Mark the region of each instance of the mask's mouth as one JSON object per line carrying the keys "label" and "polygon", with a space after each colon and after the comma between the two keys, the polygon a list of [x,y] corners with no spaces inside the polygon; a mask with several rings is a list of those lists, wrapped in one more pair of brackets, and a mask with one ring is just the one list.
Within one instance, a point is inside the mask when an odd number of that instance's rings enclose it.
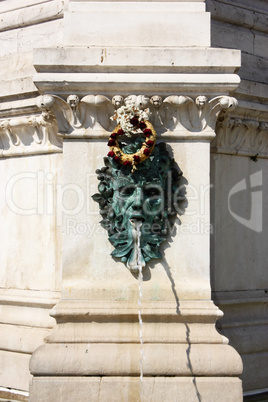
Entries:
{"label": "mask's mouth", "polygon": [[135,220],[136,221],[139,221],[144,222],[145,220],[144,216],[142,214],[138,213],[134,214],[136,213],[132,214],[130,217],[130,220],[133,224]]}

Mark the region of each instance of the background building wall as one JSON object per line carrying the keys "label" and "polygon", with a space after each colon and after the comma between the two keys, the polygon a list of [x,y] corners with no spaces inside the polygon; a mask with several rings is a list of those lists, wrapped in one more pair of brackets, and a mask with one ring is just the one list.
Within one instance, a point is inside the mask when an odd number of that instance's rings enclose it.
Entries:
{"label": "background building wall", "polygon": [[[238,72],[242,82],[233,95],[239,100],[239,107],[234,111],[229,122],[218,123],[217,138],[211,145],[212,211],[213,231],[211,253],[211,265],[212,287],[215,301],[224,312],[224,317],[218,321],[218,329],[227,336],[242,358],[244,366],[243,379],[244,392],[256,390],[267,392],[268,380],[267,374],[268,356],[267,326],[268,322],[267,306],[268,298],[268,253],[266,244],[267,234],[267,208],[268,128],[268,49],[267,45],[268,27],[267,23],[268,13],[267,2],[246,0],[224,1],[206,0],[207,8],[212,17],[211,32],[212,46],[241,49],[242,65]],[[228,198],[234,186],[244,180],[246,188],[242,188],[230,197],[228,206]]]}
{"label": "background building wall", "polygon": [[[56,153],[51,153],[47,147],[34,141],[34,127],[28,134],[26,126],[16,124],[32,116],[38,117],[40,113],[34,100],[39,94],[33,82],[34,69],[33,64],[33,48],[40,46],[52,46],[62,42],[62,30],[63,2],[55,1],[26,0],[18,1],[0,1],[0,146],[1,150],[0,161],[0,211],[1,219],[0,288],[0,386],[2,387],[27,391],[29,386],[29,359],[34,350],[41,344],[54,325],[54,319],[49,316],[49,312],[58,299],[61,286],[61,228],[57,226],[56,218],[57,202],[57,185],[61,183],[62,169],[62,157],[60,148]],[[6,130],[9,121],[15,126]],[[1,388],[0,395],[7,395]]]}

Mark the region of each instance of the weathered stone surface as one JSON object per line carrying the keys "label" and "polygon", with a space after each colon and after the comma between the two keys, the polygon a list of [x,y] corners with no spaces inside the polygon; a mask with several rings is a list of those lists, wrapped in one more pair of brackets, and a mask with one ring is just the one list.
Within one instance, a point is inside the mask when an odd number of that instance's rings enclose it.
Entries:
{"label": "weathered stone surface", "polygon": [[31,376],[28,368],[31,355],[30,354],[22,353],[11,352],[11,351],[0,350],[0,365],[2,369],[0,373],[0,377],[1,385],[6,388],[10,388],[24,390],[28,390],[28,384],[31,378]]}
{"label": "weathered stone surface", "polygon": [[[217,292],[214,293],[214,299],[224,313],[224,315],[218,322],[217,326],[220,332],[228,337],[232,346],[238,351],[242,358],[244,369],[241,377],[244,385],[244,391],[252,391],[257,388],[264,389],[267,382],[267,370],[264,369],[267,364],[267,352],[268,348],[267,333],[267,308],[268,302],[265,290],[244,290],[243,292],[239,291]],[[257,374],[256,376],[252,376],[252,367]]]}
{"label": "weathered stone surface", "polygon": [[[116,3],[89,2],[82,5],[78,3],[70,3],[69,11],[65,13],[66,23],[64,36],[66,45],[115,46],[128,46],[128,47],[145,45],[150,46],[210,46],[210,37],[209,14],[204,12],[204,4],[200,3],[194,3],[194,12],[191,3],[186,3],[182,10],[179,3],[170,2],[164,3],[158,2],[154,3],[154,11],[152,19],[151,3],[141,2],[132,3],[125,1],[123,9],[120,2]],[[169,21],[169,31],[165,27],[165,21]],[[91,24],[88,24],[88,17],[91,18]],[[172,35],[168,34],[172,29]]]}
{"label": "weathered stone surface", "polygon": [[[268,226],[267,217],[262,206],[267,204],[267,181],[265,175],[267,159],[259,159],[256,163],[249,157],[235,157],[228,155],[212,155],[212,179],[215,184],[212,193],[212,205],[221,205],[221,213],[212,216],[214,229],[213,240],[216,244],[224,238],[224,246],[215,248],[215,253],[212,259],[212,263],[215,268],[212,277],[214,290],[220,291],[265,289],[268,285],[268,271],[263,271],[263,267],[267,265],[267,254],[262,252],[265,248]],[[235,194],[231,195],[231,190],[238,183],[250,177],[252,181]],[[258,194],[258,198],[253,199],[254,195]],[[240,274],[243,268],[243,275]]]}
{"label": "weathered stone surface", "polygon": [[[64,71],[72,73],[85,72],[97,72],[100,68],[107,72],[112,72],[114,68],[119,72],[123,72],[127,65],[131,72],[137,71],[161,73],[165,70],[173,72],[198,73],[207,72],[209,63],[209,71],[217,73],[234,73],[240,65],[240,52],[236,50],[211,48],[187,47],[160,47],[155,48],[146,46],[142,47],[134,47],[129,49],[127,55],[124,47],[116,46],[107,47],[89,46],[74,47],[68,46],[64,47],[42,48],[41,46],[34,51],[34,65],[37,72],[61,72],[64,64]],[[224,65],[222,62],[221,57],[224,57]]]}
{"label": "weathered stone surface", "polygon": [[[175,50],[170,47],[152,47],[130,48],[128,53],[124,53],[121,47],[107,47],[103,48],[74,48],[69,47],[49,50],[49,54],[42,49],[36,51],[34,63],[38,72],[34,78],[35,85],[42,92],[57,93],[66,96],[67,87],[72,88],[73,92],[81,96],[99,93],[99,88],[102,87],[102,94],[112,96],[119,94],[127,96],[132,93],[141,93],[151,96],[156,93],[167,95],[182,93],[198,95],[203,94],[215,95],[226,94],[236,89],[241,79],[234,72],[240,64],[240,53],[233,50],[225,50],[226,66],[223,66],[218,57],[218,50],[208,49],[202,54],[199,48],[180,47]],[[205,70],[209,64],[209,73]],[[67,65],[63,70],[60,65]],[[81,60],[77,66],[77,59]]]}
{"label": "weathered stone surface", "polygon": [[[241,49],[241,51],[253,54],[254,46],[254,40],[255,34],[250,30],[244,29],[240,29],[235,25],[226,24],[222,21],[214,20],[211,25],[212,37],[212,46],[216,45],[222,41],[222,37],[224,36],[225,46],[232,49]],[[238,29],[239,31],[239,36],[238,33]]]}
{"label": "weathered stone surface", "polygon": [[43,1],[37,2],[40,4],[34,4],[31,2],[27,7],[23,4],[17,6],[13,5],[13,10],[2,10],[0,7],[0,13],[1,17],[0,22],[0,31],[5,31],[19,27],[27,26],[37,24],[42,22],[59,18],[62,18],[63,15],[64,3],[62,0],[57,0],[55,1]]}
{"label": "weathered stone surface", "polygon": [[[0,348],[9,351],[31,354],[43,341],[46,336],[48,336],[51,331],[47,328],[41,328],[12,325],[4,324],[0,324],[1,337],[0,342]],[[36,326],[36,321],[32,323]],[[16,308],[19,309],[19,307]]]}
{"label": "weathered stone surface", "polygon": [[268,59],[268,51],[266,46],[265,45],[265,44],[267,37],[265,34],[261,33],[258,33],[254,35],[254,54],[257,56]]}
{"label": "weathered stone surface", "polygon": [[[214,378],[214,379],[194,377],[194,378],[181,377],[169,378],[158,377],[154,379],[150,378],[144,378],[141,391],[139,379],[134,377],[118,377],[104,378],[94,377],[88,378],[78,377],[71,380],[67,377],[62,377],[60,381],[56,376],[48,385],[48,381],[44,376],[39,379],[33,379],[32,384],[36,387],[39,397],[39,402],[45,402],[56,396],[59,402],[70,402],[77,398],[82,401],[89,398],[93,401],[107,401],[107,399],[114,402],[127,400],[132,402],[139,400],[141,392],[144,399],[157,401],[172,400],[176,394],[176,401],[184,402],[187,394],[187,402],[193,402],[202,397],[202,401],[207,402],[221,401],[228,402],[236,402],[241,399],[242,394],[241,383],[239,379]],[[63,390],[67,390],[66,395],[62,396]]]}
{"label": "weathered stone surface", "polygon": [[240,31],[240,27],[251,29],[255,29],[256,31],[260,31],[267,32],[267,26],[266,15],[267,11],[265,3],[262,2],[257,4],[255,1],[254,6],[256,7],[253,11],[251,2],[247,4],[244,1],[243,3],[239,0],[231,4],[226,3],[219,0],[206,0],[207,10],[211,12],[212,16],[212,19],[223,21],[237,26]]}
{"label": "weathered stone surface", "polygon": [[[44,345],[37,350],[31,359],[30,368],[31,373],[36,377],[53,375],[78,376],[92,376],[96,375],[107,376],[118,376],[131,375],[138,376],[140,372],[139,355],[141,345],[132,343],[128,344],[91,343],[85,344],[77,343],[52,344]],[[143,346],[145,358],[143,364],[143,372],[144,376],[193,376],[212,377],[225,376],[227,372],[229,377],[238,377],[242,371],[242,364],[241,359],[235,350],[228,345],[190,344],[158,344],[148,343]]]}
{"label": "weathered stone surface", "polygon": [[56,222],[58,204],[55,198],[54,190],[61,181],[61,155],[37,156],[26,161],[23,157],[10,160],[0,160],[2,166],[1,173],[2,177],[1,206],[2,213],[1,220],[2,224],[1,243],[5,253],[1,253],[0,262],[1,260],[0,282],[2,287],[20,289],[58,290],[60,285],[60,265],[61,251],[58,246],[61,234]]}

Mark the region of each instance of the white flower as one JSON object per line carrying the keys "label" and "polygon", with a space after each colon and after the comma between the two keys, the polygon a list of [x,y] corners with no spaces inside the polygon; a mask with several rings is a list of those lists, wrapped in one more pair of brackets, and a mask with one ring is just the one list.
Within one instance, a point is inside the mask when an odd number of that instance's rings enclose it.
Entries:
{"label": "white flower", "polygon": [[149,120],[149,117],[151,113],[149,109],[141,110],[138,108],[132,105],[127,105],[129,106],[122,106],[116,110],[115,114],[111,117],[111,120],[116,120],[119,125],[120,123],[120,125],[126,136],[131,137],[133,133],[141,131],[138,129],[134,129],[132,124],[130,122],[133,117],[137,117],[139,121],[145,121]]}

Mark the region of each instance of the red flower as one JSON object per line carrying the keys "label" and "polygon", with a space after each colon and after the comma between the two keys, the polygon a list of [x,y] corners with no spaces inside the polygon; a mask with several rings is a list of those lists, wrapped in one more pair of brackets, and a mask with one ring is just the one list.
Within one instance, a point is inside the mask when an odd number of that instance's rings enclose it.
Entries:
{"label": "red flower", "polygon": [[112,133],[110,136],[110,138],[115,139],[117,138],[117,133]]}
{"label": "red flower", "polygon": [[145,136],[147,137],[152,135],[152,133],[151,129],[146,128],[143,132],[144,132]]}
{"label": "red flower", "polygon": [[113,160],[116,162],[119,162],[120,161],[120,157],[118,156],[114,156]]}
{"label": "red flower", "polygon": [[142,131],[143,130],[147,127],[145,123],[146,122],[140,122],[139,127]]}
{"label": "red flower", "polygon": [[130,166],[131,164],[131,162],[129,161],[124,161],[123,164],[125,166]]}
{"label": "red flower", "polygon": [[116,156],[114,155],[116,154],[112,151],[108,152],[107,156],[112,157]]}
{"label": "red flower", "polygon": [[149,148],[145,148],[143,152],[147,157],[150,153],[151,152]]}
{"label": "red flower", "polygon": [[140,161],[140,156],[136,155],[133,156],[135,157],[133,157],[135,162],[139,163]]}
{"label": "red flower", "polygon": [[145,143],[150,147],[154,145],[154,141],[150,140],[149,140]]}
{"label": "red flower", "polygon": [[123,135],[124,133],[125,132],[121,129],[120,128],[117,132],[118,135]]}
{"label": "red flower", "polygon": [[137,126],[139,123],[139,121],[137,117],[133,117],[130,121],[130,122],[133,126]]}
{"label": "red flower", "polygon": [[108,146],[115,146],[116,145],[116,141],[113,139],[112,139],[108,141]]}

